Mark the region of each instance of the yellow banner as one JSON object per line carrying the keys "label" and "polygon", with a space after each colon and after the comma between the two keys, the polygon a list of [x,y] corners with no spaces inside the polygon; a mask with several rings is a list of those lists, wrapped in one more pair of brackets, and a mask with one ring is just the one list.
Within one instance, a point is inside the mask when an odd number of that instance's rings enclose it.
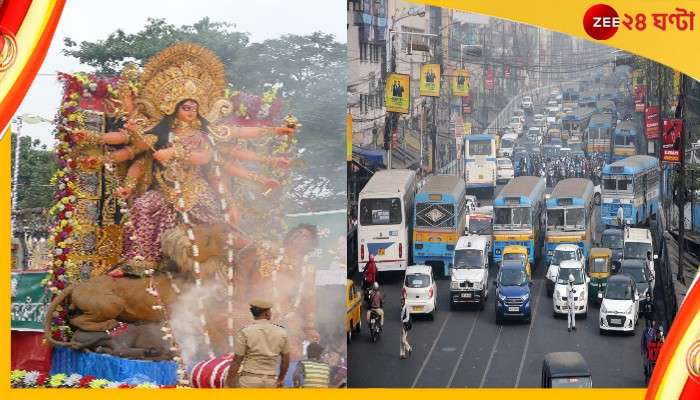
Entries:
{"label": "yellow banner", "polygon": [[425,96],[440,97],[440,80],[441,82],[440,68],[440,64],[425,64],[421,66],[420,81],[420,95]]}
{"label": "yellow banner", "polygon": [[465,69],[455,69],[455,74],[452,78],[452,92],[453,96],[462,97],[469,96],[470,90],[470,80],[469,82],[470,72]]}
{"label": "yellow banner", "polygon": [[386,109],[388,112],[409,113],[410,97],[410,75],[405,74],[390,73],[387,79],[385,89],[386,105]]}
{"label": "yellow banner", "polygon": [[457,233],[451,232],[440,232],[422,231],[424,232],[414,230],[414,242],[422,242],[445,243],[452,244],[457,242],[458,238]]}

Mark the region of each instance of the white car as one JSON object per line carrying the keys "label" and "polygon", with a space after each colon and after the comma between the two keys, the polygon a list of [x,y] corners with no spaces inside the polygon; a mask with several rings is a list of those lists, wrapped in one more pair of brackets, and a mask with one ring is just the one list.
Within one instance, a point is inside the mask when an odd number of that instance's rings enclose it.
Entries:
{"label": "white car", "polygon": [[532,110],[533,104],[532,97],[530,96],[524,96],[521,101],[521,108],[524,110]]}
{"label": "white car", "polygon": [[561,107],[558,101],[554,100],[550,100],[549,102],[548,100],[547,107],[549,110],[553,110],[552,109],[556,112],[559,112],[561,109]]}
{"label": "white car", "polygon": [[526,118],[524,110],[520,109],[514,109],[513,112],[513,116],[518,116],[521,120],[522,123],[525,123],[526,119]]}
{"label": "white car", "polygon": [[550,108],[547,110],[546,121],[546,122],[548,126],[552,126],[556,124],[557,123],[557,119],[558,111],[556,108]]}
{"label": "white car", "polygon": [[630,332],[634,335],[634,330],[639,318],[639,298],[634,280],[626,275],[615,275],[608,278],[604,294],[599,292],[598,297],[601,301],[599,316],[599,330],[601,334],[611,331],[617,331]]}
{"label": "white car", "polygon": [[497,183],[505,183],[514,177],[514,170],[513,165],[511,159],[507,158],[497,158]]}
{"label": "white car", "polygon": [[548,251],[547,257],[550,262],[546,275],[546,280],[545,282],[548,296],[552,296],[560,264],[564,261],[569,260],[577,260],[582,266],[584,262],[583,253],[579,246],[574,244],[560,244],[553,250]]}
{"label": "white car", "polygon": [[428,314],[429,318],[434,319],[437,301],[437,289],[431,266],[425,265],[411,265],[406,268],[402,293],[411,314]]}
{"label": "white car", "polygon": [[587,315],[588,287],[589,278],[587,277],[583,263],[576,260],[566,260],[560,264],[557,277],[554,288],[553,303],[553,314],[568,314],[567,295],[568,297],[568,283],[571,275],[574,279],[573,287],[574,293],[574,314],[580,314]]}
{"label": "white car", "polygon": [[542,132],[540,128],[536,127],[530,127],[528,130],[527,135],[528,139],[533,142],[537,144],[541,144],[541,140]]}
{"label": "white car", "polygon": [[540,127],[545,126],[546,122],[545,116],[542,114],[535,114],[533,117],[533,125],[536,126]]}
{"label": "white car", "polygon": [[511,116],[510,126],[516,134],[521,134],[523,129],[523,124],[519,116],[513,116],[512,118]]}

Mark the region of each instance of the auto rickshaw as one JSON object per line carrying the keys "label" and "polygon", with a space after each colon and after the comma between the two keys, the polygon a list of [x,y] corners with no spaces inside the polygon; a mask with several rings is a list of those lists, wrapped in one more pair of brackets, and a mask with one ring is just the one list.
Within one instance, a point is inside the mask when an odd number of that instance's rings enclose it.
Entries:
{"label": "auto rickshaw", "polygon": [[504,247],[502,254],[502,260],[518,260],[524,262],[528,277],[531,281],[532,277],[531,266],[529,260],[528,248],[524,246],[518,245],[509,245]]}
{"label": "auto rickshaw", "polygon": [[588,269],[588,274],[590,278],[589,287],[589,298],[594,299],[598,299],[598,293],[604,292],[606,287],[607,281],[612,272],[612,250],[607,248],[591,248],[589,252]]}

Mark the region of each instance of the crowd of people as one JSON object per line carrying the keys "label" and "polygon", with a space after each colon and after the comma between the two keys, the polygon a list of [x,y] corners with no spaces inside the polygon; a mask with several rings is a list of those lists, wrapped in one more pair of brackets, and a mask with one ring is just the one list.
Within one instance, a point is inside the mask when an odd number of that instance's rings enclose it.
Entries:
{"label": "crowd of people", "polygon": [[552,157],[539,154],[521,153],[514,157],[515,176],[540,176],[546,179],[547,186],[554,187],[560,180],[570,178],[584,178],[591,179],[595,184],[599,184],[603,166],[606,162],[606,156],[601,154],[595,154],[588,157],[583,155],[570,154],[566,154],[556,157]]}

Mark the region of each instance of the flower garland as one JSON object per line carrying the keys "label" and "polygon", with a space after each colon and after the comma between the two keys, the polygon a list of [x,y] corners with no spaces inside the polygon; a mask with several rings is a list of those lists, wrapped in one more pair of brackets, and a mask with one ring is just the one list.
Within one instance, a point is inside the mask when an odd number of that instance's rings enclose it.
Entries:
{"label": "flower garland", "polygon": [[84,388],[100,389],[121,388],[183,388],[190,387],[185,385],[171,386],[162,386],[148,382],[137,384],[133,384],[120,381],[110,381],[106,379],[99,379],[94,376],[88,375],[72,374],[70,375],[62,374],[47,375],[38,371],[14,370],[10,374],[10,382],[12,388]]}
{"label": "flower garland", "polygon": [[[73,239],[78,230],[78,223],[76,211],[77,170],[82,166],[75,160],[74,148],[78,145],[71,132],[82,127],[84,120],[82,109],[90,106],[94,107],[103,99],[117,97],[113,87],[114,79],[99,79],[93,75],[82,73],[69,74],[59,73],[59,79],[64,85],[64,94],[61,106],[55,120],[57,128],[55,136],[58,141],[55,151],[58,168],[52,177],[50,183],[55,186],[54,203],[49,212],[54,219],[54,224],[50,232],[49,245],[53,247],[52,260],[49,269],[49,276],[43,282],[47,290],[54,296],[62,292],[69,283],[79,278],[80,269],[71,259]],[[69,340],[72,333],[66,322],[68,311],[59,305],[52,317],[51,334],[54,339],[64,341]]]}

